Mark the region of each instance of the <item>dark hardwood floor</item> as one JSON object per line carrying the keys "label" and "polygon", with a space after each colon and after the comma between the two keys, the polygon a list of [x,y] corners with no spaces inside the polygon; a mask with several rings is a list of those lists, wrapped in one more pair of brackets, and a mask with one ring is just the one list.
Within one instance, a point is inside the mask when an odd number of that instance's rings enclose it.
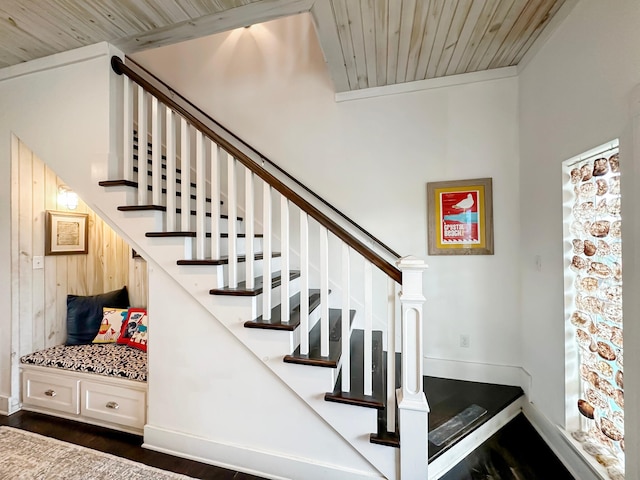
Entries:
{"label": "dark hardwood floor", "polygon": [[[446,480],[575,480],[540,437],[524,416],[520,414],[440,479]],[[209,465],[142,448],[142,437],[113,430],[26,411],[20,411],[8,417],[0,414],[0,425],[12,426],[140,462],[154,467],[179,473],[200,479],[217,480],[266,480],[261,477]],[[474,382],[425,377],[424,384],[431,411],[429,419],[430,441],[433,433],[445,432],[429,443],[429,456],[432,461],[458,441],[522,395],[521,388]],[[463,422],[453,421],[461,418]]]}

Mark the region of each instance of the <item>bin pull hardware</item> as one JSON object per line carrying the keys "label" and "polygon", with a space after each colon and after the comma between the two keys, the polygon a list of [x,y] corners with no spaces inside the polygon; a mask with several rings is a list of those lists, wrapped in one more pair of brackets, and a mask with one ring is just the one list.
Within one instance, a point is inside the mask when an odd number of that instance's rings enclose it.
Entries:
{"label": "bin pull hardware", "polygon": [[50,389],[44,392],[45,395],[50,397],[54,397],[56,396],[56,392],[54,390]]}
{"label": "bin pull hardware", "polygon": [[110,401],[106,403],[106,408],[112,409],[116,410],[119,409],[119,404],[115,402],[111,401]]}

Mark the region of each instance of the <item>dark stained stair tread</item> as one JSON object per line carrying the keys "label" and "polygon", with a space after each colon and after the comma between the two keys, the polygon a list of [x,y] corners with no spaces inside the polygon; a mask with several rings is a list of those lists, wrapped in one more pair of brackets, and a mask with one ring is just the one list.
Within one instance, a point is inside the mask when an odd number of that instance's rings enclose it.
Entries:
{"label": "dark stained stair tread", "polygon": [[[176,261],[178,265],[187,266],[209,266],[224,265],[229,263],[229,256],[223,256],[218,259],[196,259],[192,260],[186,259]],[[236,257],[238,262],[246,262],[246,255],[240,255]],[[256,253],[254,256],[254,260],[263,260],[263,253]],[[280,257],[282,253],[278,252],[272,252],[272,258]]]}
{"label": "dark stained stair tread", "polygon": [[[218,289],[211,289],[209,293],[213,295],[242,296],[256,296],[262,293],[263,289],[263,277],[261,276],[255,278],[255,286],[252,288],[247,288],[245,281],[239,282],[236,288],[225,287]],[[278,287],[281,283],[281,272],[274,272],[272,275],[272,288]],[[300,275],[300,271],[290,271],[289,276],[290,280],[297,279]]]}
{"label": "dark stained stair tread", "polygon": [[354,329],[351,335],[350,349],[351,357],[350,373],[351,377],[350,392],[341,392],[342,372],[339,374],[334,391],[325,394],[325,400],[335,402],[379,409],[385,409],[385,369],[383,363],[382,331],[372,331],[372,395],[364,395],[364,330]]}
{"label": "dark stained stair tread", "polygon": [[[292,331],[296,329],[300,323],[300,293],[296,293],[290,300],[290,318],[288,322],[282,322],[281,317],[281,304],[274,307],[271,312],[271,319],[264,321],[262,316],[250,321],[245,322],[244,326],[248,328],[268,329]],[[320,303],[320,290],[314,289],[309,290],[309,312],[313,311]]]}
{"label": "dark stained stair tread", "polygon": [[166,211],[166,207],[161,205],[126,205],[122,206],[118,206],[117,209],[120,211],[148,211],[152,210],[159,211]]}
{"label": "dark stained stair tread", "polygon": [[[321,349],[320,341],[321,331],[321,318],[311,330],[309,334],[309,353],[305,355],[301,354],[299,346],[292,354],[284,356],[284,362],[333,368],[337,368],[338,363],[341,355],[341,335],[342,311],[339,309],[329,309],[329,356],[321,356]],[[355,310],[351,310],[349,322],[352,322],[355,315]]]}
{"label": "dark stained stair tread", "polygon": [[[171,231],[169,232],[146,232],[144,236],[151,238],[183,237],[190,238],[196,238],[196,232],[192,231]],[[240,233],[235,235],[238,238],[246,238],[245,234]],[[228,233],[221,233],[220,236],[222,238],[228,238]],[[254,238],[262,238],[264,234],[254,234]],[[211,236],[210,232],[207,232],[205,237],[210,238]]]}
{"label": "dark stained stair tread", "polygon": [[99,186],[107,187],[124,186],[137,188],[138,187],[138,183],[134,181],[122,179],[120,180],[112,180],[102,181],[98,182]]}

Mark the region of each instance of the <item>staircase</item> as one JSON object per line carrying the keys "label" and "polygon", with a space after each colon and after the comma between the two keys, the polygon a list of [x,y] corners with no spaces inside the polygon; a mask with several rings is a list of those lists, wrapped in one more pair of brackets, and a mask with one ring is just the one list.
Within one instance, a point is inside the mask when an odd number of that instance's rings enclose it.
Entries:
{"label": "staircase", "polygon": [[[124,94],[123,153],[117,168],[120,178],[102,180],[99,185],[121,202],[117,208],[121,226],[142,239],[135,249],[164,269],[258,358],[282,358],[279,362],[269,362],[269,367],[386,478],[428,478],[428,406],[423,392],[422,359],[422,284],[423,262],[413,257],[402,258],[248,146],[238,140],[192,105],[173,101],[177,94],[131,61],[112,58],[114,71],[122,73]],[[363,407],[336,409],[335,404]],[[237,328],[237,319],[242,319],[242,329]]]}

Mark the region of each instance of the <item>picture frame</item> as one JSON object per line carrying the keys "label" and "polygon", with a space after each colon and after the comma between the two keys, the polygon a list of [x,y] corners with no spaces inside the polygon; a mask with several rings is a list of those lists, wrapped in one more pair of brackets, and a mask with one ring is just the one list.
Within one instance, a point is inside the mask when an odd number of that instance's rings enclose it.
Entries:
{"label": "picture frame", "polygon": [[427,200],[428,222],[428,255],[494,255],[492,195],[492,178],[482,178],[450,181],[432,182],[427,182]]}
{"label": "picture frame", "polygon": [[88,254],[88,214],[83,213],[56,211],[47,210],[45,220],[45,255],[61,255],[84,254]]}

